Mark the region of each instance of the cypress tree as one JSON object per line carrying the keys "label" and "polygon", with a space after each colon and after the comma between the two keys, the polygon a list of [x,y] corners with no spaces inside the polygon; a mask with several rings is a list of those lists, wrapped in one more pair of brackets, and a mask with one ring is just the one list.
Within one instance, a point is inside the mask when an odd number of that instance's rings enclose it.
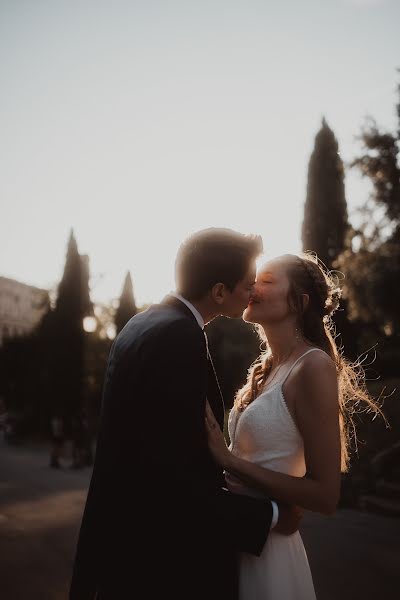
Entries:
{"label": "cypress tree", "polygon": [[58,288],[57,298],[52,320],[52,339],[50,353],[50,358],[54,380],[53,390],[56,411],[62,414],[67,424],[81,411],[83,402],[85,336],[83,326],[83,318],[92,312],[88,283],[89,279],[88,258],[80,256],[73,230],[69,238],[63,275]]}
{"label": "cypress tree", "polygon": [[58,287],[58,291],[55,312],[57,316],[66,318],[70,327],[72,325],[82,329],[82,319],[91,312],[92,304],[91,306],[89,291],[89,276],[88,257],[79,254],[76,240],[72,229],[71,231],[67,248],[66,260],[63,275]]}
{"label": "cypress tree", "polygon": [[137,313],[137,308],[134,297],[132,280],[129,270],[125,278],[122,292],[119,301],[119,305],[116,311],[114,321],[115,319],[116,330],[117,334],[122,330],[125,325],[130,319],[133,316]]}
{"label": "cypress tree", "polygon": [[[337,260],[345,248],[350,227],[349,226],[345,194],[343,162],[340,157],[337,141],[333,132],[324,118],[321,127],[315,138],[314,148],[309,162],[307,191],[302,229],[303,251],[314,251],[328,270],[334,270],[337,266]],[[348,317],[348,308],[346,299],[342,297],[340,309],[333,315],[338,337],[337,342],[342,347],[346,356],[353,359],[358,355],[358,329],[356,323],[350,323]]]}
{"label": "cypress tree", "polygon": [[303,250],[315,252],[328,269],[332,269],[335,260],[345,247],[345,240],[348,229],[347,207],[345,197],[343,164],[338,151],[338,143],[333,132],[323,118],[321,129],[316,135],[314,149],[309,162],[307,191],[302,229]]}

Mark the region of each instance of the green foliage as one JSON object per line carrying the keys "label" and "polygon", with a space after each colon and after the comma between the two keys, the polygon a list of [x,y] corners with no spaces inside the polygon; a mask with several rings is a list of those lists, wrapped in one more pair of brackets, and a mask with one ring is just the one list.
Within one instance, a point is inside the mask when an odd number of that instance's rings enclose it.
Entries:
{"label": "green foliage", "polygon": [[[399,130],[393,133],[381,132],[371,118],[363,130],[360,138],[363,146],[363,154],[352,162],[352,166],[359,169],[363,176],[370,178],[372,186],[372,193],[362,212],[363,221],[358,230],[353,230],[352,235],[348,240],[347,247],[338,259],[336,266],[346,274],[344,293],[349,303],[351,317],[360,319],[367,323],[375,324],[380,331],[388,336],[397,336],[400,345],[400,321],[399,317],[400,295],[400,181],[399,152],[400,137]],[[397,112],[400,118],[400,85],[399,87],[399,102],[397,106]]]}
{"label": "green foliage", "polygon": [[384,209],[384,217],[376,234],[378,235],[385,225],[393,226],[394,230],[390,237],[398,238],[400,223],[400,172],[398,164],[399,144],[400,139],[397,133],[380,132],[374,120],[368,119],[360,137],[365,153],[353,161],[351,166],[359,169],[363,176],[368,177],[373,185],[373,202]]}
{"label": "green foliage", "polygon": [[347,210],[344,186],[344,171],[342,161],[338,152],[338,144],[333,132],[329,127],[324,119],[320,130],[315,139],[314,149],[309,162],[307,192],[302,229],[303,250],[316,252],[320,260],[331,270],[334,259],[341,253],[344,248],[346,233],[348,229]]}
{"label": "green foliage", "polygon": [[[359,228],[350,232],[345,247],[334,266],[345,274],[343,291],[348,304],[350,317],[358,324],[359,332],[358,341],[361,348],[374,348],[376,357],[366,370],[369,392],[376,398],[385,397],[382,409],[390,425],[388,430],[383,419],[379,418],[373,421],[365,414],[360,415],[356,425],[359,452],[353,454],[350,472],[343,479],[343,496],[354,502],[361,493],[374,493],[377,474],[372,468],[377,456],[398,442],[400,421],[398,368],[400,357],[400,182],[399,156],[400,126],[395,133],[381,132],[373,119],[368,119],[361,135],[362,153],[350,164],[372,183],[372,193],[360,212],[361,224]],[[399,100],[397,107],[400,125],[400,86],[398,86]]]}
{"label": "green foliage", "polygon": [[367,386],[371,395],[381,402],[386,421],[380,417],[373,419],[370,413],[360,413],[355,417],[356,437],[353,441],[349,472],[342,477],[342,490],[341,495],[342,505],[357,505],[359,496],[366,493],[374,493],[377,473],[374,472],[373,466],[377,456],[383,451],[399,441],[400,411],[399,405],[400,397],[400,382],[399,377],[384,379],[370,380]]}
{"label": "green foliage", "polygon": [[358,319],[370,325],[376,325],[381,332],[387,335],[395,335],[400,333],[399,309],[400,303],[400,247],[398,243],[388,241],[384,242],[374,250],[370,249],[368,241],[364,239],[360,249],[356,252],[349,248],[338,258],[337,267],[347,275],[344,284],[344,294],[347,299],[350,312],[352,319]]}

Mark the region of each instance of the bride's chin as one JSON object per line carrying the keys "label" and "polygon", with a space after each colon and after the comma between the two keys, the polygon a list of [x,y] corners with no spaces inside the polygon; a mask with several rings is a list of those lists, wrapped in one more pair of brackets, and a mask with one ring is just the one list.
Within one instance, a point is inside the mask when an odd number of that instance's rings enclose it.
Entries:
{"label": "bride's chin", "polygon": [[256,321],[254,321],[252,313],[251,308],[246,308],[244,312],[242,317],[244,321],[249,323],[253,323]]}

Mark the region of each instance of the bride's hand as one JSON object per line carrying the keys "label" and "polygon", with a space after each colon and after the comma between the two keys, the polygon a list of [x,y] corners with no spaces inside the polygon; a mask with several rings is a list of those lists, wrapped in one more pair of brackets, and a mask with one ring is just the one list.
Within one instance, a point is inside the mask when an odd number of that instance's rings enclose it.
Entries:
{"label": "bride's hand", "polygon": [[231,454],[226,444],[224,435],[220,428],[218,423],[215,418],[211,408],[207,400],[206,404],[205,419],[205,424],[208,437],[208,443],[209,449],[215,461],[225,469],[228,467]]}

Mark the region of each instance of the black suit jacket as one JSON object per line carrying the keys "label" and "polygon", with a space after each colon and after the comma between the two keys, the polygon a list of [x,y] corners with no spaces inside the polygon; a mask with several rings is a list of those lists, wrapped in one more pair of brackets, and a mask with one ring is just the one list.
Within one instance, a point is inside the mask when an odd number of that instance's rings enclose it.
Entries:
{"label": "black suit jacket", "polygon": [[70,591],[70,600],[136,598],[142,588],[142,597],[148,599],[170,596],[177,600],[204,599],[234,600],[237,592],[237,551],[242,550],[258,555],[264,545],[270,525],[272,511],[270,502],[232,494],[222,490],[222,471],[214,462],[208,450],[204,418],[207,397],[222,429],[225,410],[218,383],[208,356],[206,338],[190,310],[176,298],[169,296],[162,302],[133,317],[115,340],[110,353],[105,379],[100,427],[93,471],[79,536]]}

